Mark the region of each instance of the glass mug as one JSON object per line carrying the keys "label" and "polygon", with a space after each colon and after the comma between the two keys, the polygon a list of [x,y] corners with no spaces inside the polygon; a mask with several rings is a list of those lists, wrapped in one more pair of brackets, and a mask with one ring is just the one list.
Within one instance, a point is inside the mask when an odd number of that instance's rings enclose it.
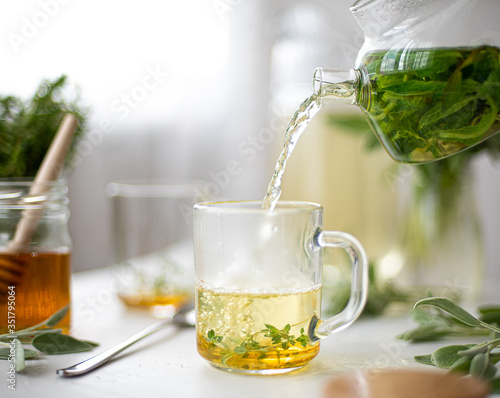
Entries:
{"label": "glass mug", "polygon": [[[322,230],[323,208],[317,204],[305,202],[279,202],[273,211],[262,210],[262,201],[244,201],[240,202],[224,202],[200,203],[194,206],[194,246],[195,250],[197,341],[198,352],[213,366],[229,372],[252,374],[281,374],[303,367],[319,353],[319,340],[347,327],[359,316],[366,302],[368,286],[368,263],[364,249],[354,237],[346,233]],[[326,320],[320,320],[322,268],[322,252],[323,248],[342,248],[348,253],[352,266],[351,293],[349,303],[342,312]]]}

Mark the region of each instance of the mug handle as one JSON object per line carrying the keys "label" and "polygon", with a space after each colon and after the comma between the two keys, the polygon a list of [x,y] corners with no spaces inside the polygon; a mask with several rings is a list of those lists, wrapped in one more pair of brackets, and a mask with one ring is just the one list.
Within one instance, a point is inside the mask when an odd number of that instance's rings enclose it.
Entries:
{"label": "mug handle", "polygon": [[351,263],[352,270],[351,275],[351,291],[348,303],[344,309],[338,314],[325,320],[321,320],[317,316],[313,316],[309,328],[308,334],[311,341],[315,341],[328,336],[335,332],[345,329],[353,323],[361,313],[366,303],[368,292],[368,265],[367,256],[364,249],[358,240],[353,236],[345,232],[333,231],[323,231],[319,230],[314,237],[314,244],[322,249],[327,248],[342,248],[348,253]]}

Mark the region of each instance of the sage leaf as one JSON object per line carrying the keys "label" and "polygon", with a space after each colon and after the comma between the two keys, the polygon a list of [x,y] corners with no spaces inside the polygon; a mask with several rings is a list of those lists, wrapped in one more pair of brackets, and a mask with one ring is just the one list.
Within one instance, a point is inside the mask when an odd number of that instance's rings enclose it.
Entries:
{"label": "sage leaf", "polygon": [[[35,358],[39,356],[39,353],[36,351],[28,349],[24,349],[24,357],[26,360]],[[10,355],[10,348],[6,347],[1,347],[0,350],[0,359],[3,360],[8,360]]]}
{"label": "sage leaf", "polygon": [[65,315],[66,315],[69,310],[70,305],[69,304],[59,310],[48,318],[40,323],[24,329],[20,330],[19,333],[24,333],[42,328],[42,327],[47,326],[50,328],[60,322]]}
{"label": "sage leaf", "polygon": [[12,339],[10,344],[2,344],[2,347],[0,347],[0,359],[12,361],[14,364],[16,372],[25,369],[25,356],[33,357],[39,354],[36,351],[28,350],[25,351],[21,343],[18,339]]}
{"label": "sage leaf", "polygon": [[478,377],[484,378],[485,379],[489,379],[493,377],[496,373],[496,369],[494,365],[490,361],[488,353],[480,353],[475,356],[471,361],[470,370],[471,375]]}
{"label": "sage leaf", "polygon": [[39,357],[39,352],[37,352],[37,351],[24,348],[24,357],[26,360],[33,359]]}
{"label": "sage leaf", "polygon": [[84,340],[79,340],[82,341],[94,347],[94,348],[99,346],[99,343],[93,342],[94,341]]}
{"label": "sage leaf", "polygon": [[438,349],[434,351],[431,355],[432,362],[438,367],[447,369],[451,367],[458,361],[464,357],[458,354],[459,351],[463,351],[468,349],[468,347],[464,345],[451,345],[449,346],[445,346]]}
{"label": "sage leaf", "polygon": [[68,312],[70,307],[69,304],[62,308],[54,314],[45,322],[48,327],[50,328],[56,325],[65,317]]}
{"label": "sage leaf", "polygon": [[498,307],[481,307],[483,308],[479,308],[480,318],[481,321],[492,324],[500,324],[500,308]]}
{"label": "sage leaf", "polygon": [[[491,340],[495,340],[500,339],[500,332],[496,330],[493,330],[489,329],[490,331],[490,338]],[[496,326],[497,324],[495,321],[494,325]]]}
{"label": "sage leaf", "polygon": [[483,315],[483,314],[494,313],[500,313],[500,307],[496,306],[483,306],[478,308],[479,313]]}
{"label": "sage leaf", "polygon": [[25,354],[24,349],[21,342],[17,339],[14,339],[15,347],[15,354],[14,358],[15,364],[15,371],[18,372],[24,369],[25,367]]}
{"label": "sage leaf", "polygon": [[93,345],[64,334],[58,333],[44,333],[35,337],[32,344],[36,349],[45,354],[52,355],[74,353],[90,351],[95,347]]}
{"label": "sage leaf", "polygon": [[9,358],[10,352],[10,348],[8,347],[0,347],[0,359],[4,360],[8,360]]}
{"label": "sage leaf", "polygon": [[486,353],[488,350],[488,345],[480,344],[482,345],[476,345],[469,348],[463,351],[459,351],[459,355],[466,357],[471,357],[471,358],[478,354],[482,353]]}
{"label": "sage leaf", "polygon": [[31,344],[32,341],[37,335],[45,333],[61,333],[63,329],[41,329],[39,330],[35,330],[23,332],[16,333],[17,338],[22,342],[25,343]]}
{"label": "sage leaf", "polygon": [[476,318],[455,303],[455,302],[448,298],[442,297],[432,297],[430,298],[425,298],[418,301],[414,306],[414,308],[424,305],[428,305],[436,307],[448,313],[467,325],[475,327],[476,326],[481,326],[481,322]]}
{"label": "sage leaf", "polygon": [[455,105],[459,102],[462,94],[462,72],[459,70],[457,70],[453,73],[452,73],[446,84],[445,90],[444,90],[442,98],[442,105],[444,113],[454,113],[450,111],[447,112],[447,108],[453,107]]}
{"label": "sage leaf", "polygon": [[498,363],[499,361],[500,363],[500,353],[491,353],[490,351],[490,361],[494,364]]}
{"label": "sage leaf", "polygon": [[416,362],[421,363],[426,365],[435,366],[435,365],[432,361],[431,355],[429,354],[430,355],[425,355],[415,356],[414,358]]}
{"label": "sage leaf", "polygon": [[407,331],[403,334],[396,336],[401,340],[417,342],[430,341],[438,340],[448,335],[449,335],[449,331],[445,329],[440,330],[430,324],[425,326],[421,326],[417,328]]}
{"label": "sage leaf", "polygon": [[462,373],[469,373],[470,369],[471,362],[471,358],[466,357],[462,357],[462,358],[455,362],[450,368],[451,371],[454,371]]}
{"label": "sage leaf", "polygon": [[446,320],[435,316],[435,314],[431,313],[427,310],[422,308],[418,308],[410,311],[410,316],[413,321],[423,326],[429,326],[433,327],[437,324],[444,326],[448,326]]}
{"label": "sage leaf", "polygon": [[434,94],[437,90],[440,91],[445,88],[445,82],[430,82],[413,80],[409,81],[398,82],[391,86],[384,87],[387,92],[392,93],[399,94],[396,98],[408,96],[412,96],[426,94]]}

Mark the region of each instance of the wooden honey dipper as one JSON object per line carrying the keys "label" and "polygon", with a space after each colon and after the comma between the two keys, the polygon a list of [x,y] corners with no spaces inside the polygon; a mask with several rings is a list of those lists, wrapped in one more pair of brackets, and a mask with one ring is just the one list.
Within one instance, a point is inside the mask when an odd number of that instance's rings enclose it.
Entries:
{"label": "wooden honey dipper", "polygon": [[[63,119],[39,168],[35,177],[31,188],[29,192],[29,196],[37,196],[45,193],[52,187],[47,183],[57,181],[63,166],[69,148],[74,136],[77,125],[77,120],[75,116],[71,114],[66,114]],[[35,231],[38,225],[39,220],[44,209],[32,208],[25,209],[19,222],[14,236],[8,244],[4,253],[18,253],[28,246]],[[21,280],[24,269],[23,263],[0,257],[0,293],[7,292],[7,287]],[[3,294],[0,294],[0,302],[4,299]]]}

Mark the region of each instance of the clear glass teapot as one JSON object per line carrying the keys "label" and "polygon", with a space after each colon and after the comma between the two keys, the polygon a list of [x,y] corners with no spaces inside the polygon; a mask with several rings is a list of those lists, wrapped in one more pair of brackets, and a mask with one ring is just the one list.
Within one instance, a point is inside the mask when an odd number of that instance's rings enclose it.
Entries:
{"label": "clear glass teapot", "polygon": [[355,68],[348,71],[317,68],[314,74],[314,90],[322,105],[341,103],[355,104],[361,108],[377,137],[392,158],[403,163],[425,163],[452,155],[479,143],[500,131],[500,31],[498,22],[500,18],[500,2],[493,0],[358,0],[350,9],[365,35],[365,41],[358,55]]}

